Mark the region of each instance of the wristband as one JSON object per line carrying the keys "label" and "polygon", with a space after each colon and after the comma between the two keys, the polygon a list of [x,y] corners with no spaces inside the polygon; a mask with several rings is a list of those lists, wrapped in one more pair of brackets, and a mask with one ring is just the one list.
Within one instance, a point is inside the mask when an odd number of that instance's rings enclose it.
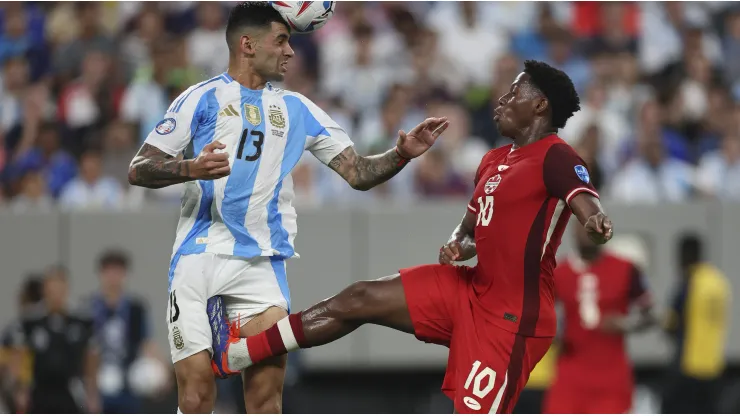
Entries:
{"label": "wristband", "polygon": [[396,153],[399,157],[401,160],[398,162],[397,167],[402,167],[406,165],[410,160],[401,155],[399,151],[397,145],[394,149]]}

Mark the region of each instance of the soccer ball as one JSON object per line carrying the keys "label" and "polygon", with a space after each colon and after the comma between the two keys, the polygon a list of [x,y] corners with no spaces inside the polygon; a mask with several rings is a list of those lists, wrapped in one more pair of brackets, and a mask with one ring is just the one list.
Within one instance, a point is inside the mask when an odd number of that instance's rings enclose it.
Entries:
{"label": "soccer ball", "polygon": [[302,1],[298,2],[276,1],[271,1],[270,4],[277,10],[292,29],[294,31],[300,33],[308,33],[316,30],[324,26],[334,13],[335,1]]}

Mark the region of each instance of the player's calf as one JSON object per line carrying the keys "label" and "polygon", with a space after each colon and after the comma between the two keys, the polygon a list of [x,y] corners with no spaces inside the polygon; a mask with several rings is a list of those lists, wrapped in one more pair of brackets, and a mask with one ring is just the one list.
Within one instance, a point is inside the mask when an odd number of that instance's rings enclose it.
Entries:
{"label": "player's calf", "polygon": [[213,346],[218,349],[215,353],[228,357],[227,367],[233,370],[247,368],[270,357],[278,356],[297,349],[314,347],[334,341],[348,334],[365,323],[373,323],[390,327],[413,334],[413,326],[409,315],[402,284],[399,276],[396,275],[373,281],[356,282],[338,294],[311,307],[304,311],[289,315],[263,332],[243,339],[238,342],[230,342],[222,346]]}

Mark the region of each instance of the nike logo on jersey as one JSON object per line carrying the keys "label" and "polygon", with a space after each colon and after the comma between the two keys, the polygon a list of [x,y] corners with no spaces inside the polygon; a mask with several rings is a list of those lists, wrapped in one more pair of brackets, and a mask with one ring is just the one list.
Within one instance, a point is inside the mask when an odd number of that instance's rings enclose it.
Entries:
{"label": "nike logo on jersey", "polygon": [[222,109],[218,114],[219,117],[234,116],[238,116],[238,114],[232,106],[231,103],[230,105]]}
{"label": "nike logo on jersey", "polygon": [[498,167],[498,171],[501,172],[508,169],[510,167],[507,165],[499,165]]}

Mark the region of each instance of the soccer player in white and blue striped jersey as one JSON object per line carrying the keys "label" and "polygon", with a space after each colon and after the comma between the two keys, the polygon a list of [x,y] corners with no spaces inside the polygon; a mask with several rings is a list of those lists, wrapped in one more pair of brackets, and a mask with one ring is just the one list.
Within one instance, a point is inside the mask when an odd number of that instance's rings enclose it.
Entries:
{"label": "soccer player in white and blue striped jersey", "polygon": [[[174,101],[161,121],[149,135],[129,168],[129,182],[134,185],[155,188],[181,183],[185,184],[182,206],[169,272],[169,301],[167,314],[171,351],[178,383],[179,410],[183,412],[212,412],[215,396],[214,370],[223,376],[226,371],[219,357],[217,368],[211,369],[212,342],[225,342],[212,334],[211,323],[217,326],[223,312],[241,336],[252,335],[269,327],[288,314],[290,302],[284,259],[296,256],[293,244],[297,229],[290,173],[306,149],[338,173],[355,189],[367,190],[393,177],[413,158],[425,152],[448,125],[446,118],[429,118],[408,133],[400,132],[396,147],[380,155],[364,157],[357,154],[349,137],[327,114],[302,95],[273,87],[269,81],[281,81],[293,52],[289,44],[290,30],[276,10],[266,2],[245,2],[234,7],[228,21],[225,37],[231,53],[228,72],[189,88]],[[251,368],[244,375],[245,401],[248,413],[279,413],[281,409],[282,387],[286,362],[283,356]]]}

